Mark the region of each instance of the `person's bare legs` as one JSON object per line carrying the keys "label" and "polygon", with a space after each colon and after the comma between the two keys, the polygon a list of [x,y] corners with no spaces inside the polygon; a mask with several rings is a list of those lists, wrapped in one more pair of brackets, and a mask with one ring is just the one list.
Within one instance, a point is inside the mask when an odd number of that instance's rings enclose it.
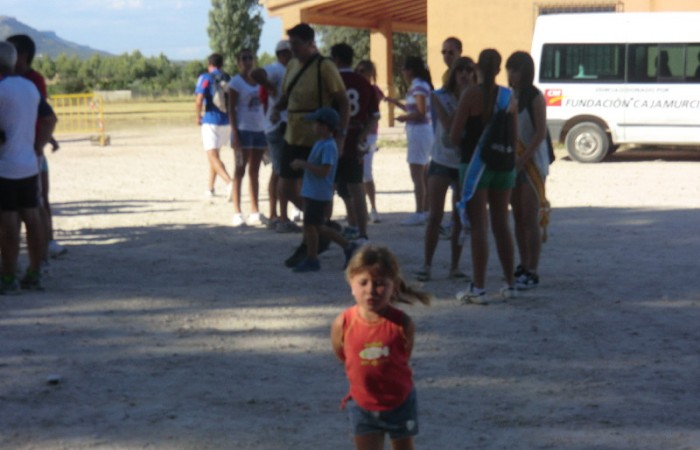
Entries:
{"label": "person's bare legs", "polygon": [[295,178],[284,178],[280,177],[278,184],[278,194],[280,205],[280,212],[279,217],[281,221],[289,221],[288,210],[288,203],[290,202],[299,209],[302,207],[300,193],[300,180]]}
{"label": "person's bare legs", "polygon": [[537,276],[539,260],[541,249],[541,238],[539,222],[539,199],[535,190],[530,183],[526,182],[518,186],[513,190],[511,203],[513,211],[516,241],[520,256],[521,263],[524,269]]}
{"label": "person's bare legs", "polygon": [[489,253],[488,252],[488,226],[489,218],[487,210],[488,189],[477,189],[473,196],[469,201],[467,205],[468,215],[471,227],[471,238],[472,278],[474,287],[482,289],[485,288],[485,276]]}
{"label": "person's bare legs", "polygon": [[[42,259],[46,245],[46,239],[44,233],[44,229],[40,215],[40,211],[41,207],[33,208],[19,210],[19,215],[22,221],[25,225],[27,236],[27,248],[29,259],[29,268],[36,273],[39,272]],[[15,264],[16,266],[16,257]]]}
{"label": "person's bare legs", "polygon": [[424,265],[429,267],[432,266],[432,261],[438,242],[440,227],[444,213],[444,206],[446,194],[450,184],[450,178],[438,175],[435,175],[428,178],[427,194],[429,209],[429,217],[425,231],[424,244]]}
{"label": "person's bare legs", "polygon": [[[232,194],[233,206],[234,214],[241,214],[241,194],[242,180],[245,174],[246,169],[246,165],[250,151],[246,149],[239,151],[243,154],[238,157],[234,154],[234,160],[243,162],[240,164],[236,164],[234,171]],[[236,149],[233,153],[237,153]]]}
{"label": "person's bare legs", "polygon": [[509,287],[515,285],[514,273],[513,269],[514,265],[514,250],[513,239],[509,223],[509,206],[511,198],[511,189],[489,189],[488,196],[489,210],[492,230],[496,243],[497,252],[501,263],[504,277]]}
{"label": "person's bare legs", "polygon": [[279,175],[273,171],[270,176],[268,187],[269,209],[269,218],[271,221],[277,219],[278,216],[277,211],[278,196],[277,193],[277,187],[279,179]]}
{"label": "person's bare legs", "polygon": [[0,211],[0,248],[2,263],[2,274],[6,277],[14,277],[16,273],[20,242],[20,228],[21,224],[18,212],[14,211]]}
{"label": "person's bare legs", "polygon": [[464,231],[462,228],[458,212],[455,205],[459,202],[461,197],[459,189],[453,189],[451,223],[452,224],[451,231],[451,259],[450,272],[452,273],[459,270],[459,265],[463,248],[463,245],[460,243],[461,235]]}
{"label": "person's bare legs", "polygon": [[371,181],[364,182],[363,184],[366,196],[369,200],[371,210],[377,211],[376,202],[376,189],[374,181],[370,180]]}
{"label": "person's bare legs", "polygon": [[354,442],[356,450],[384,450],[384,433],[372,433],[370,434],[358,435],[354,436]]}
{"label": "person's bare legs", "polygon": [[426,165],[418,164],[409,164],[410,173],[414,188],[415,210],[417,214],[426,211],[425,202],[426,204],[426,185],[425,183]]}
{"label": "person's bare legs", "polygon": [[220,153],[219,149],[212,149],[207,151],[207,157],[209,164],[209,190],[214,190],[215,179],[217,175],[225,182],[227,186],[231,184],[232,180],[227,171],[224,164],[220,158]]}
{"label": "person's bare legs", "polygon": [[391,441],[391,446],[392,450],[413,450],[415,449],[414,445],[414,441],[413,437],[405,437],[407,438],[395,439]]}
{"label": "person's bare legs", "polygon": [[259,213],[259,172],[260,166],[265,149],[257,148],[247,150],[248,154],[248,166],[249,188],[251,203],[251,213]]}
{"label": "person's bare legs", "polygon": [[368,219],[367,208],[363,185],[362,183],[348,183],[347,186],[350,196],[346,203],[352,211],[352,216],[360,236],[367,236],[367,223]]}

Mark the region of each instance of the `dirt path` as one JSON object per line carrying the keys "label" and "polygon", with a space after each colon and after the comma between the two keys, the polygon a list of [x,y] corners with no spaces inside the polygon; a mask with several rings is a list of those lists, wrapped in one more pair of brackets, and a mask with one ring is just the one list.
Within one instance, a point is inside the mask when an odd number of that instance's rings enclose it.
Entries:
{"label": "dirt path", "polygon": [[[331,319],[352,301],[341,271],[342,253],[335,248],[323,255],[321,273],[294,275],[281,264],[299,238],[254,228],[234,229],[228,225],[233,213],[222,197],[203,201],[206,165],[195,128],[166,128],[114,134],[108,149],[67,142],[51,159],[57,237],[71,251],[55,264],[45,292],[0,298],[0,448],[20,449],[154,448],[159,449],[351,449],[346,417],[337,407],[347,388],[343,371],[330,352],[328,335]],[[415,443],[421,449],[521,448],[700,449],[700,282],[698,278],[700,247],[700,153],[622,152],[604,164],[582,165],[558,158],[547,186],[554,211],[541,265],[542,287],[515,300],[483,307],[458,305],[452,298],[463,285],[447,279],[448,248],[442,240],[435,259],[434,280],[425,286],[437,296],[433,306],[408,308],[419,329],[413,361],[420,405],[421,433]],[[408,171],[401,149],[382,149],[375,161],[379,206],[384,222],[370,227],[371,241],[388,245],[398,254],[407,275],[421,264],[423,229],[397,226],[413,205]],[[493,251],[487,284],[493,293],[502,285]],[[51,373],[63,377],[57,386],[45,383]],[[468,253],[461,266],[469,271]]]}

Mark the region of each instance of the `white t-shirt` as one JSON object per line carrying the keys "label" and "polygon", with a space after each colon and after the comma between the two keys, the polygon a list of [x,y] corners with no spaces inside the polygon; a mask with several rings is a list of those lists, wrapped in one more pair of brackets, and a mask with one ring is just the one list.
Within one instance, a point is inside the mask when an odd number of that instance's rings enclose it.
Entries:
{"label": "white t-shirt", "polygon": [[39,171],[34,146],[40,95],[33,83],[19,76],[8,76],[0,81],[0,129],[5,132],[5,143],[0,146],[0,177],[8,179],[22,179],[37,175]]}
{"label": "white t-shirt", "polygon": [[[282,85],[286,70],[285,66],[278,61],[277,61],[268,65],[264,68],[267,74],[268,79],[274,87],[275,91],[274,95],[268,95],[268,107],[265,119],[265,127],[266,131],[269,131],[277,126],[277,124],[272,124],[270,120],[270,116],[272,113],[273,108],[279,99],[282,93]],[[280,114],[280,122],[287,122],[287,113],[284,109]]]}
{"label": "white t-shirt", "polygon": [[[449,130],[445,130],[436,112],[435,123],[435,136],[431,153],[431,160],[446,167],[455,168],[459,168],[460,162],[460,150],[450,142],[449,135]],[[436,100],[443,108],[448,116],[453,117],[456,111],[458,104],[458,99],[450,94],[441,90],[435,92]]]}
{"label": "white t-shirt", "polygon": [[241,75],[235,75],[229,83],[229,87],[238,94],[238,99],[236,105],[236,116],[237,122],[235,125],[238,130],[261,132],[265,130],[265,120],[263,108],[259,94],[259,85],[256,84],[252,85],[247,83]]}

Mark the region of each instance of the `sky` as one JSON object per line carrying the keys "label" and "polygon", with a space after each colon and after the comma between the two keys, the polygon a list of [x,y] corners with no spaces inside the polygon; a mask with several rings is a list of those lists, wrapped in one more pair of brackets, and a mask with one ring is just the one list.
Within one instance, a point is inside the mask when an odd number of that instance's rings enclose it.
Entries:
{"label": "sky", "polygon": [[[210,1],[206,0],[0,0],[0,15],[10,16],[27,25],[40,31],[53,31],[62,39],[115,54],[138,50],[146,56],[156,56],[162,53],[172,60],[185,60],[204,59],[210,52],[207,30]],[[283,36],[281,19],[269,17],[263,7],[264,26],[262,32],[259,51],[274,54],[275,45]]]}

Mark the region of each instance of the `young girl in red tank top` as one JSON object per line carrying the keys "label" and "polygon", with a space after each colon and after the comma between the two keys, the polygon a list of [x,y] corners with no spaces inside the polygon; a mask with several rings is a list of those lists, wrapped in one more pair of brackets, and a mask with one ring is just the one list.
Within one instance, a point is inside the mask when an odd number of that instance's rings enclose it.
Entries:
{"label": "young girl in red tank top", "polygon": [[414,343],[415,325],[408,315],[392,305],[396,303],[413,303],[417,300],[425,304],[430,302],[429,294],[412,289],[402,279],[396,258],[387,248],[365,245],[353,256],[346,269],[346,277],[356,304],[343,312],[334,320],[331,331],[331,338],[334,351],[343,364],[350,384],[350,390],[343,403],[347,407],[353,430],[356,449],[372,449],[383,448],[384,437],[388,432],[394,450],[413,449],[413,438],[418,432],[416,397],[409,361]]}

